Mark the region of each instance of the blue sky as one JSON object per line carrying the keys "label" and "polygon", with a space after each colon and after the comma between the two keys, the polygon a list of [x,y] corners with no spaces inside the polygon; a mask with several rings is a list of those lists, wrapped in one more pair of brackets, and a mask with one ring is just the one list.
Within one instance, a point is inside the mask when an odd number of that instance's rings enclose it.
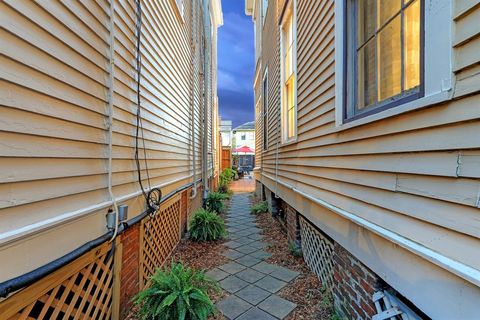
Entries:
{"label": "blue sky", "polygon": [[252,19],[244,14],[244,0],[222,0],[222,4],[224,25],[219,28],[218,33],[218,90],[220,113],[223,120],[232,120],[235,127],[246,122],[254,120],[254,104],[253,89],[254,63],[255,56],[254,49],[254,35]]}

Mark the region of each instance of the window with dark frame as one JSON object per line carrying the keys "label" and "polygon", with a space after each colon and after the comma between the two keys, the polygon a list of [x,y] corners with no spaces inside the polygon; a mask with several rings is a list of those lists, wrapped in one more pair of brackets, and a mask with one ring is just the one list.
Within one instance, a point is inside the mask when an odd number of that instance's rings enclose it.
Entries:
{"label": "window with dark frame", "polygon": [[346,77],[347,93],[345,119],[356,118],[383,110],[421,97],[423,93],[423,84],[422,73],[423,53],[422,40],[423,36],[422,19],[423,0],[347,0],[347,46]]}
{"label": "window with dark frame", "polygon": [[268,74],[269,73],[265,72],[262,85],[262,96],[263,100],[262,103],[263,129],[263,150],[267,150],[268,148]]}

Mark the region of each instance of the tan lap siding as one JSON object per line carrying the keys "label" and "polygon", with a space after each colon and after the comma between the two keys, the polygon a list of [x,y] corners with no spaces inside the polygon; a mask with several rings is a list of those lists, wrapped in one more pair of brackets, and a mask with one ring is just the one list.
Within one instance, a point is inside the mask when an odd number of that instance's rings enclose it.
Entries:
{"label": "tan lap siding", "polygon": [[[282,146],[277,158],[276,148],[271,148],[264,158],[265,181],[274,191],[277,187],[296,209],[319,218],[321,213],[308,205],[303,205],[303,200],[269,180],[278,176],[280,180],[314,197],[325,201],[454,260],[480,270],[480,261],[476,252],[480,243],[480,212],[479,208],[480,174],[480,140],[474,137],[480,137],[480,95],[472,95],[447,103],[389,118],[346,130],[335,126],[335,63],[343,63],[335,60],[334,35],[334,1],[316,1],[298,0],[297,7],[298,48],[297,52],[298,86],[298,142]],[[474,87],[465,85],[478,77],[479,28],[470,24],[480,11],[479,1],[457,1],[455,24],[454,66],[458,82],[457,95],[476,92],[479,88],[477,79]],[[272,50],[276,50],[278,44],[270,43],[264,49],[262,59],[268,58],[270,63],[275,60]],[[270,119],[270,143],[279,138]],[[280,95],[276,101],[271,100],[271,108],[279,115]],[[278,81],[271,90],[274,95],[281,90]],[[454,287],[465,280],[456,279]],[[272,77],[269,65],[269,82]],[[362,255],[374,254],[364,251]]]}
{"label": "tan lap siding", "polygon": [[[11,0],[0,3],[0,36],[9,46],[0,46],[0,114],[0,126],[0,234],[0,260],[7,261],[2,267],[1,281],[20,275],[52,260],[106,232],[104,216],[108,207],[107,177],[108,133],[106,125],[108,101],[109,27],[110,5],[108,1],[40,2]],[[178,17],[173,1],[143,1],[141,100],[145,142],[152,187],[160,184],[165,194],[193,180],[192,173],[192,148],[196,150],[197,179],[200,177],[201,149],[200,123],[203,105],[201,94],[202,79],[198,74],[193,82],[192,60],[199,65],[200,55],[198,48],[194,58],[190,45],[192,29],[198,39],[203,31],[191,23],[190,3],[186,1],[184,21]],[[113,144],[113,190],[116,198],[126,198],[131,218],[145,209],[142,197],[134,196],[139,190],[134,157],[137,105],[135,59],[136,54],[135,1],[116,1],[114,17],[115,41],[114,45],[115,63]],[[192,147],[191,102],[195,103],[195,143]],[[30,252],[29,255],[13,255],[13,252]],[[147,178],[142,160],[142,176]],[[28,238],[32,231],[37,237]],[[202,9],[198,5],[195,15]],[[195,83],[194,93],[191,86]]]}

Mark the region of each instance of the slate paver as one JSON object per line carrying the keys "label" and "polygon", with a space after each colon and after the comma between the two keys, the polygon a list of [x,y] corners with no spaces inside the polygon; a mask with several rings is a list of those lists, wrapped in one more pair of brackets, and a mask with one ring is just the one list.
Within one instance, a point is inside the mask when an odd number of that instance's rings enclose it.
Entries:
{"label": "slate paver", "polygon": [[282,319],[288,315],[296,306],[296,304],[291,302],[276,295],[272,295],[259,304],[259,308],[278,318]]}
{"label": "slate paver", "polygon": [[232,199],[232,203],[227,213],[226,223],[230,241],[224,243],[229,249],[221,254],[232,260],[230,262],[207,272],[207,276],[217,280],[222,288],[230,293],[231,295],[217,303],[217,308],[230,320],[263,320],[282,319],[290,313],[297,305],[276,295],[277,292],[295,278],[299,273],[280,266],[263,261],[273,255],[263,250],[270,245],[262,241],[261,229],[257,225],[254,216],[249,213],[250,200],[247,195],[235,194]]}
{"label": "slate paver", "polygon": [[255,248],[248,245],[246,245],[236,248],[236,250],[242,253],[246,254],[250,254],[258,250],[258,249]]}
{"label": "slate paver", "polygon": [[214,280],[218,281],[222,280],[230,275],[230,274],[224,271],[217,268],[215,268],[205,273],[206,275],[207,276]]}
{"label": "slate paver", "polygon": [[216,304],[217,308],[226,316],[230,319],[234,319],[244,313],[252,307],[250,304],[234,295],[225,298]]}
{"label": "slate paver", "polygon": [[276,293],[277,292],[284,287],[287,283],[283,281],[279,280],[268,275],[253,284],[272,293]]}
{"label": "slate paver", "polygon": [[253,285],[250,285],[246,287],[237,292],[236,295],[249,303],[253,305],[257,305],[271,295],[269,292]]}
{"label": "slate paver", "polygon": [[244,256],[235,260],[237,262],[247,267],[250,267],[259,263],[261,260],[250,255],[244,255]]}
{"label": "slate paver", "polygon": [[263,250],[258,250],[253,253],[251,253],[252,256],[259,259],[263,259],[262,260],[270,258],[272,255],[272,254],[267,252]]}
{"label": "slate paver", "polygon": [[241,320],[275,320],[276,318],[261,310],[257,308],[252,308],[236,319]]}
{"label": "slate paver", "polygon": [[278,267],[278,269],[269,274],[271,275],[271,276],[286,282],[289,282],[296,278],[299,274],[299,272],[293,271],[283,267]]}
{"label": "slate paver", "polygon": [[222,270],[230,274],[235,274],[246,269],[246,267],[238,263],[232,261],[226,264],[219,267]]}
{"label": "slate paver", "polygon": [[230,259],[234,260],[240,258],[246,254],[244,254],[239,252],[233,249],[231,249],[222,253],[222,255]]}
{"label": "slate paver", "polygon": [[252,267],[254,269],[263,273],[268,274],[276,270],[275,265],[267,263],[262,261],[258,264]]}
{"label": "slate paver", "polygon": [[266,247],[266,244],[261,241],[254,241],[249,244],[249,245],[253,247],[258,249],[262,249]]}
{"label": "slate paver", "polygon": [[248,268],[236,274],[237,277],[241,279],[250,283],[254,283],[266,276],[266,275],[258,271],[254,270],[250,268]]}
{"label": "slate paver", "polygon": [[243,245],[242,243],[235,241],[231,240],[233,241],[226,242],[224,245],[232,249],[238,248],[239,247]]}
{"label": "slate paver", "polygon": [[242,289],[248,285],[249,285],[247,282],[233,275],[231,275],[226,278],[220,281],[219,283],[222,288],[230,293],[234,293]]}

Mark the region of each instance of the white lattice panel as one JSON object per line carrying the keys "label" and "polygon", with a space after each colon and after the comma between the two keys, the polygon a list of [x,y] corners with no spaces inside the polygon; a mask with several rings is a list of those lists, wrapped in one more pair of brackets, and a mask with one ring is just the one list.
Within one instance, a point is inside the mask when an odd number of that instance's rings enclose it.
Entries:
{"label": "white lattice panel", "polygon": [[333,256],[334,246],[332,242],[320,232],[316,229],[304,218],[300,216],[300,223],[302,247],[304,258],[307,264],[317,275],[321,280],[322,284],[331,289],[333,285]]}

